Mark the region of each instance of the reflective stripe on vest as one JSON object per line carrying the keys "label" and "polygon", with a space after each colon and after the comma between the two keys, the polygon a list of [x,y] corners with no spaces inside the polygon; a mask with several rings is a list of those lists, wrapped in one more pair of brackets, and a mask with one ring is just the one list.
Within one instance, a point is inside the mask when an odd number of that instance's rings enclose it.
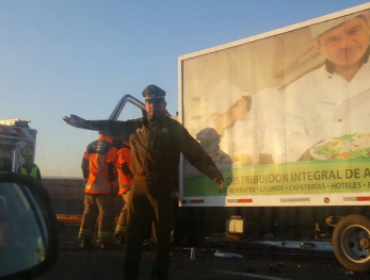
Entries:
{"label": "reflective stripe on vest", "polygon": [[26,169],[23,167],[21,167],[21,175],[24,175],[29,176],[33,178],[37,179],[38,169],[37,165],[36,167],[35,165],[32,169],[30,174],[28,174]]}
{"label": "reflective stripe on vest", "polygon": [[98,194],[102,194],[109,193],[111,192],[111,188],[110,186],[108,187],[95,185],[85,185],[85,193]]}
{"label": "reflective stripe on vest", "polygon": [[[105,156],[107,155],[97,154],[97,171],[95,179],[95,183],[94,185],[88,184],[85,185],[85,193],[96,194],[107,194],[111,192],[111,186],[105,186],[105,185],[107,181],[107,176],[104,174],[107,174],[107,170],[105,162]],[[88,182],[90,181],[89,179]]]}
{"label": "reflective stripe on vest", "polygon": [[104,158],[105,160],[105,155],[100,155],[99,153],[97,160],[97,173],[95,179],[95,185],[91,185],[87,184],[85,186],[85,193],[96,194],[109,194],[111,191],[111,186],[105,186],[106,179],[105,175],[101,174],[103,171],[106,175],[107,172],[105,165]]}
{"label": "reflective stripe on vest", "polygon": [[125,194],[126,192],[130,190],[130,186],[129,184],[127,185],[119,185],[119,190],[118,194],[121,195]]}

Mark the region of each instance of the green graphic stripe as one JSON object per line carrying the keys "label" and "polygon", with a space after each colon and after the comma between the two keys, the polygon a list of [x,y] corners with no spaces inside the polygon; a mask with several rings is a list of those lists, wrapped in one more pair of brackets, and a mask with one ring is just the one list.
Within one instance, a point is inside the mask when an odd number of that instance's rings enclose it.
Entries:
{"label": "green graphic stripe", "polygon": [[186,197],[209,196],[224,196],[226,195],[239,196],[249,195],[304,194],[345,193],[370,192],[370,164],[369,160],[333,160],[331,161],[321,161],[303,162],[273,165],[268,165],[241,167],[223,171],[225,182],[226,194],[219,191],[219,185],[215,184],[205,176],[199,175],[184,179],[184,194]]}

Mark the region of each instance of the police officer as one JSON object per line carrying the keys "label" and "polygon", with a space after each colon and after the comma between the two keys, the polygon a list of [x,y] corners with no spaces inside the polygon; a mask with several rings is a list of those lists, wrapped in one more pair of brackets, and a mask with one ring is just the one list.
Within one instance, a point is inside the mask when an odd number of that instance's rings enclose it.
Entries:
{"label": "police officer", "polygon": [[154,85],[149,85],[142,93],[145,100],[146,117],[123,122],[117,121],[87,121],[76,116],[64,117],[65,121],[70,125],[81,128],[100,130],[116,138],[123,140],[129,139],[131,150],[131,168],[133,175],[129,199],[129,222],[128,226],[126,264],[124,276],[125,280],[138,279],[142,242],[144,235],[152,220],[155,222],[158,241],[158,249],[152,273],[152,279],[163,280],[167,279],[169,264],[170,235],[175,211],[173,204],[175,197],[176,179],[178,175],[180,153],[201,172],[223,188],[223,176],[210,157],[201,146],[188,132],[181,124],[166,115],[165,91]]}

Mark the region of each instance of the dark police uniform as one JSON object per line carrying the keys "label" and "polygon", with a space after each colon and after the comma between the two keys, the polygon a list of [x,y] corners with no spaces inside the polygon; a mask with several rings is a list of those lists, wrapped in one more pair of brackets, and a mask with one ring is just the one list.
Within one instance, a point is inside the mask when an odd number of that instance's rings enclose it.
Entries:
{"label": "dark police uniform", "polygon": [[[153,121],[149,121],[146,117],[123,122],[119,121],[86,121],[87,126],[124,141],[129,140],[131,151],[131,169],[134,175],[131,184],[131,189],[129,199],[129,220],[127,236],[127,249],[125,275],[125,279],[137,279],[139,270],[142,242],[145,233],[150,226],[153,219],[156,225],[158,242],[158,250],[155,264],[153,268],[153,279],[167,279],[169,262],[170,234],[174,216],[173,202],[175,198],[175,189],[177,182],[179,166],[180,152],[184,155],[187,160],[201,172],[217,183],[223,179],[222,175],[212,160],[200,145],[181,124],[167,116],[162,116]],[[147,99],[153,99],[164,98],[165,92],[157,86],[150,85],[143,92],[143,96]]]}

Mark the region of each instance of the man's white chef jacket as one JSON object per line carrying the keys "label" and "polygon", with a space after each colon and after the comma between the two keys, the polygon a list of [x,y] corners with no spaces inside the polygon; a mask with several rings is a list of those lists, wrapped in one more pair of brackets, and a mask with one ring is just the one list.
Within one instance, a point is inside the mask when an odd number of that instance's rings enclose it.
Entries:
{"label": "man's white chef jacket", "polygon": [[297,161],[304,152],[320,141],[336,136],[340,136],[349,133],[361,133],[370,132],[370,61],[362,66],[353,79],[349,82],[336,74],[327,72],[325,66],[317,69],[310,72],[287,87],[284,92],[285,100],[286,148],[286,162]]}

